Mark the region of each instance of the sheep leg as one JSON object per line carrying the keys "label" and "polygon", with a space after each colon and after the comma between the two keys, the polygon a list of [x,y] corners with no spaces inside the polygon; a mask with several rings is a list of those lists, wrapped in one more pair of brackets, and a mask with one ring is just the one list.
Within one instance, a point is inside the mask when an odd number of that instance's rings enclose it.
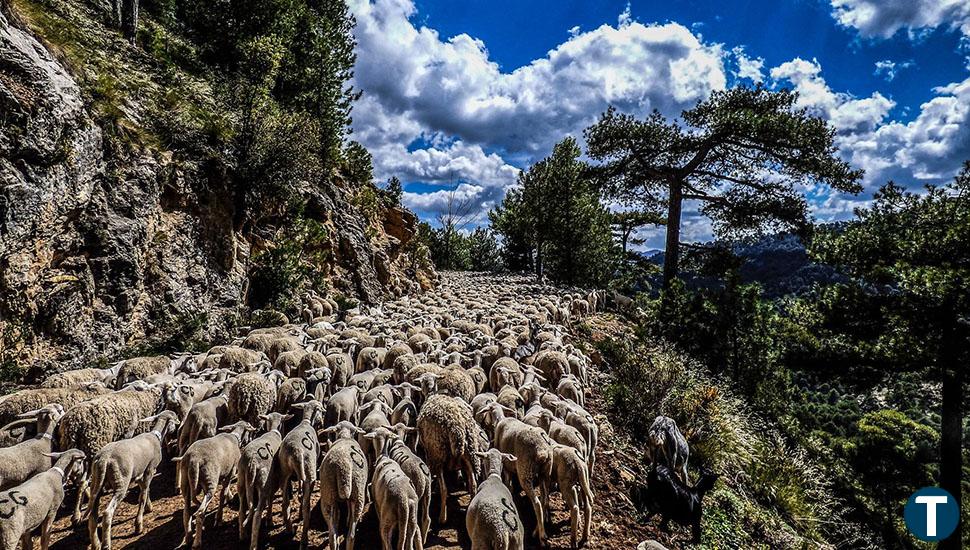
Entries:
{"label": "sheep leg", "polygon": [[357,525],[360,518],[360,513],[355,503],[352,502],[349,506],[349,525],[348,534],[346,538],[346,550],[353,550],[355,541]]}
{"label": "sheep leg", "polygon": [[464,475],[466,479],[468,492],[472,498],[477,492],[477,483],[474,468],[470,455],[466,455],[463,459],[464,471]]}
{"label": "sheep leg", "polygon": [[104,515],[102,519],[102,529],[104,533],[104,545],[107,550],[111,550],[111,531],[114,514],[123,497],[127,492],[128,487],[126,486],[124,491],[117,491],[113,494],[111,499],[105,509]]}
{"label": "sheep leg", "polygon": [[42,523],[40,527],[41,535],[41,550],[48,550],[50,542],[50,536],[55,516],[55,512],[52,512]]}
{"label": "sheep leg", "polygon": [[88,527],[91,550],[101,550],[101,542],[98,535],[99,504],[100,498],[93,498],[88,509]]}
{"label": "sheep leg", "polygon": [[[237,492],[239,495],[239,503],[237,515],[238,529],[238,535],[239,541],[244,541],[246,533],[245,530],[246,523],[250,518],[250,512],[246,494],[244,487],[238,487]],[[238,481],[240,485],[243,483],[241,477]]]}
{"label": "sheep leg", "polygon": [[282,510],[284,522],[284,529],[287,534],[291,534],[294,532],[290,510],[292,495],[292,487],[289,479],[288,478],[283,481],[283,491]]}
{"label": "sheep leg", "polygon": [[27,531],[22,535],[21,540],[21,546],[22,550],[33,550],[33,538],[31,532]]}
{"label": "sheep leg", "polygon": [[422,496],[420,505],[421,509],[420,513],[421,517],[421,535],[420,537],[422,545],[427,542],[427,536],[430,529],[430,502],[431,494],[429,485],[426,489],[426,493]]}
{"label": "sheep leg", "polygon": [[86,473],[82,478],[78,488],[78,496],[75,509],[71,519],[72,526],[75,526],[79,524],[82,518],[82,508],[85,497],[87,494],[89,486],[89,477]]}
{"label": "sheep leg", "polygon": [[217,525],[222,525],[224,518],[224,506],[227,499],[228,483],[224,483],[221,488],[219,498],[219,502],[216,516],[214,524]]}
{"label": "sheep leg", "polygon": [[310,508],[311,496],[315,480],[313,479],[306,479],[302,482],[301,507],[302,533],[301,538],[300,549],[306,549],[308,542],[308,535]]}
{"label": "sheep leg", "polygon": [[[259,535],[263,520],[263,513],[267,506],[266,497],[265,492],[260,492],[256,508],[249,511],[249,517],[251,534],[250,539],[250,550],[256,550],[258,545]],[[268,506],[272,507],[272,502],[270,502]]]}
{"label": "sheep leg", "polygon": [[208,506],[214,497],[214,492],[212,489],[208,489],[203,498],[198,510],[195,515],[195,523],[196,523],[192,548],[201,548],[203,526],[204,524],[204,517],[207,510]]}
{"label": "sheep leg", "polygon": [[151,479],[154,472],[151,472],[150,475],[146,475],[140,484],[140,498],[138,514],[136,518],[135,530],[136,534],[141,534],[143,530],[144,514],[151,511],[150,488]]}
{"label": "sheep leg", "polygon": [[536,531],[539,541],[539,546],[546,546],[546,541],[545,520],[543,510],[542,499],[540,494],[536,494],[536,490],[531,483],[525,483],[523,487],[534,510],[536,518]]}
{"label": "sheep leg", "polygon": [[393,536],[394,526],[389,522],[382,522],[380,530],[381,532],[382,546],[383,550],[392,550],[392,546],[391,544]]}
{"label": "sheep leg", "polygon": [[[321,512],[327,524],[329,539],[329,546],[330,550],[337,550],[337,540],[336,527],[333,515],[334,515],[334,506],[325,506],[321,498]],[[255,550],[255,546],[251,546],[251,550]]]}
{"label": "sheep leg", "polygon": [[440,502],[440,507],[438,520],[440,525],[444,525],[447,521],[447,503],[448,493],[443,470],[439,470],[438,475],[438,479]]}
{"label": "sheep leg", "polygon": [[150,480],[146,482],[146,487],[145,491],[149,496],[146,497],[145,503],[145,507],[144,509],[145,513],[150,514],[153,512],[153,505],[152,501],[150,497],[150,486],[151,482]]}
{"label": "sheep leg", "polygon": [[191,494],[191,489],[185,486],[187,481],[183,478],[183,483],[181,490],[183,501],[182,516],[183,514],[183,525],[184,537],[179,547],[188,546],[191,533],[192,523],[192,516],[190,511],[190,507],[194,499]]}
{"label": "sheep leg", "polygon": [[[542,501],[542,507],[544,511],[548,511],[550,509],[549,502],[549,497],[551,493],[550,481],[547,479],[543,479],[541,483],[540,490]],[[545,519],[550,528],[552,525],[551,514],[547,512],[545,515]]]}
{"label": "sheep leg", "polygon": [[579,511],[578,504],[574,504],[570,508],[571,536],[571,548],[575,549],[578,548],[577,542],[579,527]]}

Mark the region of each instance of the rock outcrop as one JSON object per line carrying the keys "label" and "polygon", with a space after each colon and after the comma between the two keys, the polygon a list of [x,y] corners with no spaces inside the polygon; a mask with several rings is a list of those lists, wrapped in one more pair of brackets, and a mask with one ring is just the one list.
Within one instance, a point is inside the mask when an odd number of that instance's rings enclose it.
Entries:
{"label": "rock outcrop", "polygon": [[[201,319],[202,339],[224,338],[245,302],[250,259],[258,240],[235,227],[233,207],[224,183],[212,170],[175,161],[163,147],[123,146],[109,139],[88,106],[80,85],[59,59],[29,31],[20,27],[8,6],[1,6],[0,41],[0,330],[4,360],[45,369],[78,366],[100,358],[111,358],[150,335],[187,317]],[[389,295],[418,290],[417,280],[432,281],[434,274],[418,273],[405,248],[415,232],[416,219],[409,212],[391,208],[386,223],[366,219],[349,201],[350,190],[336,182],[315,190],[311,199],[315,213],[331,231],[333,246],[330,288],[369,303]]]}

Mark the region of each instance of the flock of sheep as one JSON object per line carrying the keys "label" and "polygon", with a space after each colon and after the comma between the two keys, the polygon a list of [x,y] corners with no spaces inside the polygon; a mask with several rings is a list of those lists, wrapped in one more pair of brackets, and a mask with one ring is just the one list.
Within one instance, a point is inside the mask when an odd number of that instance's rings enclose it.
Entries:
{"label": "flock of sheep", "polygon": [[[86,522],[91,549],[111,548],[113,515],[131,488],[140,488],[134,531],[141,534],[145,514],[152,512],[151,483],[164,461],[176,462],[176,485],[182,499],[183,546],[201,547],[207,511],[217,507],[215,522],[221,522],[228,492],[238,494],[238,538],[255,550],[279,501],[285,530],[307,546],[311,508],[316,500],[327,526],[330,549],[337,549],[340,537],[351,550],[363,515],[374,509],[384,549],[422,549],[430,532],[432,489],[437,486],[437,523],[447,522],[449,484],[461,483],[472,497],[464,521],[473,549],[523,549],[527,536],[546,546],[551,492],[558,489],[570,515],[573,549],[589,540],[594,501],[591,485],[599,427],[584,406],[590,359],[570,342],[567,325],[603,307],[603,293],[563,294],[529,281],[469,274],[447,274],[439,292],[389,301],[378,307],[339,311],[334,301],[313,294],[306,296],[302,322],[251,330],[244,336],[200,354],[133,358],[103,369],[88,368],[52,375],[39,388],[22,390],[0,399],[0,538],[4,549],[29,548],[36,531],[47,549],[54,518],[65,497],[65,486],[77,485],[72,523]],[[656,455],[686,478],[686,443],[674,424],[656,433]],[[666,482],[682,490],[691,488],[676,480]],[[528,536],[522,519],[534,528]]]}

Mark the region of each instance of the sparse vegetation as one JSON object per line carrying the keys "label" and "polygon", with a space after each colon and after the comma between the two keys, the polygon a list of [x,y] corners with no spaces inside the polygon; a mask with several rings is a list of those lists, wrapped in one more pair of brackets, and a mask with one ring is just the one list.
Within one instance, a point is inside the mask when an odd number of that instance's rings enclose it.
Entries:
{"label": "sparse vegetation", "polygon": [[302,216],[278,230],[272,247],[257,254],[254,258],[250,275],[249,304],[256,309],[270,308],[293,315],[303,293],[309,289],[321,291],[326,290],[328,273],[326,269],[331,251],[330,234],[326,227],[317,221]]}

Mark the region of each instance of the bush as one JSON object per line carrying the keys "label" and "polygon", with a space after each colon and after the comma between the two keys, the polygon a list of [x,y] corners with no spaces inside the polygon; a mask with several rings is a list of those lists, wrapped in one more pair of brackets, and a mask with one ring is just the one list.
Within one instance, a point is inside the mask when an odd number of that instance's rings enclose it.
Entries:
{"label": "bush", "polygon": [[204,351],[211,347],[212,342],[205,338],[205,328],[209,321],[208,314],[203,312],[186,312],[166,317],[154,331],[152,336],[127,348],[123,354],[127,358],[154,355],[161,355],[184,351],[196,353]]}
{"label": "bush", "polygon": [[803,448],[786,441],[775,426],[748,412],[743,403],[706,374],[703,366],[688,359],[670,346],[652,348],[618,339],[600,343],[600,350],[610,370],[610,381],[606,388],[606,397],[614,418],[639,442],[645,441],[646,432],[656,416],[662,414],[674,418],[688,440],[691,450],[690,467],[706,466],[721,474],[724,487],[717,489],[721,496],[713,500],[716,507],[732,505],[705,518],[705,526],[718,521],[732,523],[713,527],[726,538],[709,544],[712,548],[737,545],[739,541],[729,538],[740,528],[759,533],[752,541],[767,541],[773,547],[809,546],[829,540],[862,540],[857,526],[844,520],[840,502],[832,492],[823,473]]}
{"label": "bush", "polygon": [[15,383],[20,383],[24,375],[20,354],[25,343],[26,329],[23,325],[10,321],[0,321],[0,386]]}
{"label": "bush", "polygon": [[752,402],[759,411],[772,416],[780,416],[788,410],[793,391],[789,371],[782,362],[787,343],[786,324],[775,304],[761,298],[761,289],[756,285],[740,285],[730,279],[724,288],[690,290],[681,280],[675,280],[670,289],[653,299],[641,294],[638,303],[646,313],[643,330],[652,338],[660,338],[675,344],[677,348],[702,362],[712,374],[728,379],[737,391]]}
{"label": "bush", "polygon": [[328,266],[331,255],[330,235],[328,229],[318,222],[298,215],[294,222],[286,225],[279,232],[273,246],[255,256],[251,270],[248,304],[253,309],[274,309],[291,315],[296,314],[301,294],[309,289],[323,291],[327,285],[328,275]]}

